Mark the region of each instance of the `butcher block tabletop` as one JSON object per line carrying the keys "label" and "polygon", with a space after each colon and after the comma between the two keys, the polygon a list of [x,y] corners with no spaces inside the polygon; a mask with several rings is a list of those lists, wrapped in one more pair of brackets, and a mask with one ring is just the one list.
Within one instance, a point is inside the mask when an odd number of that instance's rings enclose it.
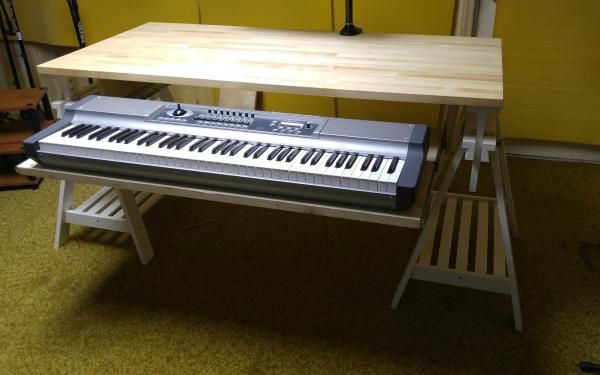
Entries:
{"label": "butcher block tabletop", "polygon": [[503,100],[503,84],[501,43],[500,39],[444,36],[365,33],[352,37],[345,37],[333,32],[298,31],[229,26],[165,23],[148,23],[37,66],[41,74],[215,87],[351,98],[501,108]]}

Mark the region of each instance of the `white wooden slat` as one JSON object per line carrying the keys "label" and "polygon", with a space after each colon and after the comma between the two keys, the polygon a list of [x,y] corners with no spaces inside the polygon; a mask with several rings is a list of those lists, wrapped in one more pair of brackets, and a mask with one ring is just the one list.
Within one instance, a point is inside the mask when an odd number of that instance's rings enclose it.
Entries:
{"label": "white wooden slat", "polygon": [[487,273],[487,262],[488,240],[488,202],[478,202],[478,223],[476,245],[475,272],[484,274]]}
{"label": "white wooden slat", "polygon": [[114,218],[123,217],[121,216],[123,215],[119,216],[115,214],[121,210],[121,203],[119,199],[118,198],[116,193],[114,193],[114,199],[110,204],[106,206],[100,211],[96,213],[98,215],[104,217],[116,217]]}
{"label": "white wooden slat", "polygon": [[442,232],[440,242],[438,258],[437,262],[437,266],[443,268],[448,268],[449,264],[450,253],[452,242],[454,230],[454,225],[456,209],[457,200],[453,197],[448,197],[444,216]]}
{"label": "white wooden slat", "polygon": [[81,211],[86,212],[92,207],[96,204],[95,203],[107,194],[109,194],[112,189],[111,187],[103,187],[93,194],[76,208],[77,211]]}
{"label": "white wooden slat", "polygon": [[504,251],[504,245],[501,232],[500,226],[498,209],[497,205],[494,205],[494,248],[493,271],[494,275],[501,276],[506,276],[506,263]]}
{"label": "white wooden slat", "polygon": [[462,201],[462,209],[461,213],[459,233],[457,249],[456,270],[459,271],[467,271],[468,263],[469,246],[472,211],[472,201],[466,199]]}
{"label": "white wooden slat", "polygon": [[87,212],[93,214],[97,214],[103,211],[107,205],[108,206],[116,200],[118,200],[116,193],[114,189],[112,189],[109,193],[105,195],[86,211]]}
{"label": "white wooden slat", "polygon": [[130,224],[123,218],[115,218],[107,217],[91,214],[85,212],[71,211],[67,211],[65,214],[65,218],[68,222],[88,227],[98,228],[107,230],[123,232],[130,232]]}

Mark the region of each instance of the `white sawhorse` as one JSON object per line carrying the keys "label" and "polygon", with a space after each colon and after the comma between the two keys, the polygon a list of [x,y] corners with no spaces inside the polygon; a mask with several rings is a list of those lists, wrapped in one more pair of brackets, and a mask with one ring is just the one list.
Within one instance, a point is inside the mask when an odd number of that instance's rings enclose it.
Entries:
{"label": "white sawhorse", "polygon": [[[123,232],[131,234],[141,263],[145,265],[153,258],[154,253],[141,216],[163,197],[162,195],[143,192],[135,192],[124,189],[114,189],[110,187],[103,187],[75,209],[71,208],[73,199],[74,183],[61,179],[60,186],[55,239],[55,248],[57,249],[68,239],[69,231],[69,224],[75,224],[102,229]],[[257,95],[255,91],[235,89],[220,89],[219,105],[236,108],[255,109]],[[173,98],[167,88],[163,88],[157,94],[161,100],[173,102]],[[65,106],[65,102],[57,104],[58,117],[62,116]]]}
{"label": "white sawhorse", "polygon": [[[410,278],[506,294],[511,296],[515,327],[516,331],[522,331],[522,318],[511,241],[511,232],[516,237],[518,233],[508,170],[498,115],[496,113],[496,131],[494,137],[484,137],[487,111],[467,108],[467,112],[472,111],[477,113],[477,126],[475,138],[464,137],[461,149],[456,152],[439,188],[412,254],[407,264],[392,301],[392,308],[396,309]],[[469,190],[475,192],[477,185],[480,161],[491,161],[496,198],[491,198],[449,193],[448,189],[463,158],[473,160]],[[444,208],[443,218],[439,215]]]}
{"label": "white sawhorse", "polygon": [[79,224],[84,226],[127,233],[131,234],[141,263],[145,265],[153,258],[154,252],[142,219],[142,215],[161,199],[162,195],[121,189],[115,189],[111,187],[103,187],[77,207],[72,209],[73,199],[74,183],[69,181],[61,180],[60,185],[55,238],[55,248],[57,249],[68,240],[70,224]]}

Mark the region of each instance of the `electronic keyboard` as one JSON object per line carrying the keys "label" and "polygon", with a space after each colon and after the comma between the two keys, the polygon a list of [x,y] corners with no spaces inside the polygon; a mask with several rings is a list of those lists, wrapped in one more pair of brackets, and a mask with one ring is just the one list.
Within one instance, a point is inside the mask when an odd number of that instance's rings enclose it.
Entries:
{"label": "electronic keyboard", "polygon": [[412,205],[427,150],[428,127],[423,125],[370,121],[193,105],[183,105],[165,102],[97,96],[90,96],[69,107],[60,121],[24,140],[27,155],[42,165],[154,181],[175,183],[207,188],[277,197],[404,211]]}

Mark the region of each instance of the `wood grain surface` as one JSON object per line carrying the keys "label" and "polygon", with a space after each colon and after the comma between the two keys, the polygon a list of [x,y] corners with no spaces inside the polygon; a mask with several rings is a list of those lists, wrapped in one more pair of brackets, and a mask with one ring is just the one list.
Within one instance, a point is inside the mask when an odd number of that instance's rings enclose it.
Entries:
{"label": "wood grain surface", "polygon": [[14,89],[0,90],[0,111],[4,111],[8,112],[12,111],[29,110],[35,109],[46,92],[46,88],[31,88],[29,89]]}
{"label": "wood grain surface", "polygon": [[365,33],[354,37],[341,37],[338,33],[265,29],[245,27],[190,24],[148,23],[108,39],[38,66],[41,74],[204,86],[363,99],[371,99],[426,103],[464,105],[501,108],[503,99],[503,85],[501,43],[499,39],[440,36]]}

